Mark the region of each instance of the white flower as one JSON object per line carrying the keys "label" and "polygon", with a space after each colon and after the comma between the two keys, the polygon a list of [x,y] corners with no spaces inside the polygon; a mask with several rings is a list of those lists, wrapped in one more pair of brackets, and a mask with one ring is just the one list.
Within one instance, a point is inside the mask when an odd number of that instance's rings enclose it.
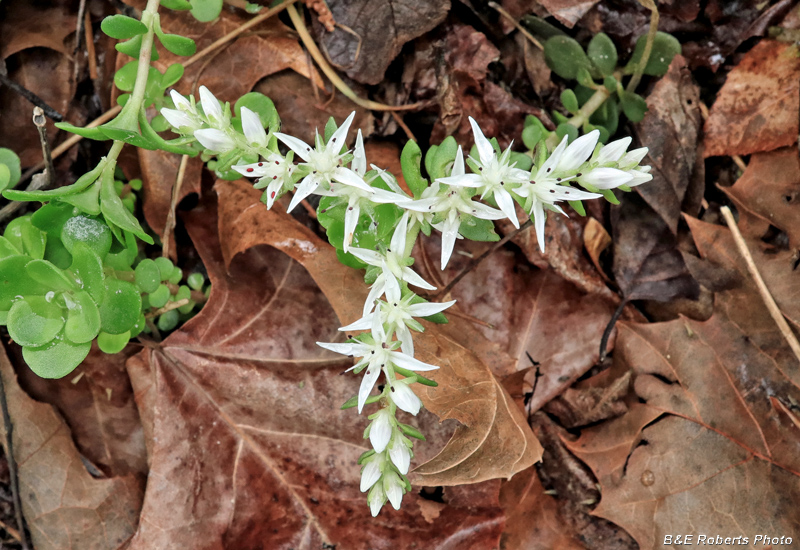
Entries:
{"label": "white flower", "polygon": [[478,166],[479,173],[465,174],[454,166],[451,176],[435,180],[441,183],[452,186],[475,187],[480,187],[481,198],[492,195],[501,211],[508,217],[515,227],[519,228],[519,223],[517,218],[513,199],[508,190],[521,183],[527,181],[527,171],[515,168],[515,163],[509,163],[511,148],[506,149],[499,158],[491,143],[485,136],[473,118],[469,118],[480,159],[469,158]]}
{"label": "white flower", "polygon": [[372,423],[370,427],[369,438],[374,450],[378,453],[383,453],[391,438],[393,430],[392,423],[393,418],[388,408],[385,408],[378,411],[374,416]]}
{"label": "white flower", "polygon": [[640,166],[638,170],[633,169],[629,169],[628,172],[633,178],[632,180],[626,183],[629,187],[633,187],[652,180],[653,178],[652,174],[650,174],[651,166]]}
{"label": "white flower", "polygon": [[368,496],[368,502],[372,516],[376,517],[387,500],[387,498],[382,483],[377,483],[372,488]]}
{"label": "white flower", "polygon": [[360,486],[360,491],[365,492],[371,488],[382,476],[382,471],[385,460],[385,455],[382,453],[376,453],[365,459],[364,465],[362,466]]}
{"label": "white flower", "polygon": [[236,148],[236,142],[225,132],[221,130],[212,128],[205,128],[194,131],[194,136],[201,145],[210,151],[217,153],[224,153]]}
{"label": "white flower", "polygon": [[626,169],[631,168],[639,164],[644,158],[647,154],[649,150],[647,147],[643,147],[631,151],[627,153],[619,160],[618,164],[621,169]]}
{"label": "white flower", "polygon": [[[468,191],[460,187],[452,187],[447,190],[441,190],[438,182],[434,182],[429,189],[431,196],[405,203],[401,206],[407,209],[420,212],[445,213],[445,220],[436,226],[442,233],[442,245],[441,268],[445,268],[452,254],[456,239],[460,238],[459,229],[463,216],[472,216],[483,219],[496,220],[506,217],[505,213],[473,200]],[[462,150],[459,146],[450,177],[464,176],[465,166]]]}
{"label": "white flower", "polygon": [[[553,173],[568,177],[576,175],[577,170],[584,164],[591,155],[596,145],[600,135],[599,130],[594,130],[576,139],[564,149],[562,154],[558,157],[557,161],[553,167]],[[565,135],[564,140],[568,139]]]}
{"label": "white flower", "polygon": [[401,343],[402,352],[413,357],[414,353],[413,342],[409,327],[419,331],[423,328],[413,317],[427,317],[441,312],[453,305],[456,300],[440,303],[433,303],[427,302],[411,304],[416,296],[412,293],[408,293],[406,297],[402,299],[399,287],[393,286],[386,287],[386,294],[387,302],[382,303],[380,308],[364,316],[353,323],[339,329],[341,331],[366,330],[370,328],[376,315],[381,315],[381,323],[388,326],[386,333],[389,338],[396,333]]}
{"label": "white flower", "polygon": [[394,508],[395,510],[399,510],[404,492],[405,484],[395,472],[390,470],[383,477],[383,488],[387,498]]}
{"label": "white flower", "polygon": [[600,150],[595,160],[598,164],[603,165],[610,163],[617,163],[625,153],[628,147],[632,141],[632,137],[626,137],[605,145]]}
{"label": "white flower", "polygon": [[246,107],[241,107],[241,113],[242,129],[248,145],[262,147],[266,148],[268,143],[267,135],[259,117],[256,113]]}
{"label": "white flower", "polygon": [[193,133],[202,127],[202,121],[201,121],[189,114],[176,109],[162,108],[160,112],[171,126],[175,129],[180,131],[180,133],[189,134]]}
{"label": "white flower", "polygon": [[177,110],[187,113],[196,114],[196,109],[188,99],[173,89],[170,92],[170,96]]}
{"label": "white flower", "polygon": [[[398,433],[396,433],[389,446],[389,456],[392,462],[402,474],[407,475],[409,470],[411,455],[408,442],[406,443],[407,439]],[[363,482],[363,473],[362,475],[362,484]]]}
{"label": "white flower", "polygon": [[614,189],[622,185],[627,184],[632,180],[634,176],[625,171],[610,167],[598,167],[592,169],[578,177],[578,183],[587,184],[599,189]]}
{"label": "white flower", "polygon": [[375,300],[385,293],[387,288],[396,286],[399,292],[399,285],[398,280],[405,281],[409,284],[429,290],[437,288],[429,284],[404,263],[406,258],[405,252],[408,224],[408,218],[403,216],[393,234],[390,245],[385,254],[361,248],[350,248],[349,252],[367,264],[381,268],[381,273],[373,284],[364,307],[364,315],[369,313]]}
{"label": "white flower", "polygon": [[[343,184],[359,188],[371,194],[374,190],[364,182],[362,178],[352,170],[341,166],[342,160],[345,155],[340,153],[345,142],[347,133],[355,115],[354,111],[333,134],[326,145],[318,134],[316,138],[316,147],[314,148],[297,138],[280,132],[274,135],[291,149],[305,162],[300,165],[307,167],[309,174],[301,181],[289,206],[288,211],[290,211],[309,195],[313,193],[328,195],[338,194],[331,191],[332,182],[336,181]],[[323,184],[323,190],[318,190],[319,184]]]}
{"label": "white flower", "polygon": [[417,415],[422,405],[421,401],[410,388],[407,380],[401,380],[390,383],[390,397],[398,408],[413,415]]}
{"label": "white flower", "polygon": [[364,342],[346,343],[328,343],[316,342],[319,346],[337,353],[362,358],[347,371],[366,366],[366,371],[358,393],[358,409],[360,413],[382,369],[390,363],[412,371],[425,371],[434,370],[438,367],[420,361],[404,353],[393,350],[387,346],[387,338],[380,320],[380,313],[373,318],[372,333],[373,343],[369,344]]}
{"label": "white flower", "polygon": [[210,125],[217,128],[226,127],[229,122],[224,118],[221,104],[217,98],[204,86],[199,87],[199,93],[203,112]]}
{"label": "white flower", "polygon": [[261,189],[266,188],[267,209],[271,208],[278,195],[291,179],[295,166],[290,160],[276,153],[270,153],[268,157],[263,161],[251,164],[233,166],[232,168],[241,174],[247,177],[256,177],[260,178],[254,186],[257,189]]}

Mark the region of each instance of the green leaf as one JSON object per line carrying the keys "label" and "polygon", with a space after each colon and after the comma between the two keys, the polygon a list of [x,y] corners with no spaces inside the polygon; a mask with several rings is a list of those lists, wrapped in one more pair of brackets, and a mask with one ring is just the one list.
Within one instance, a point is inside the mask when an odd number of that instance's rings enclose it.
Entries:
{"label": "green leaf", "polygon": [[256,92],[251,92],[244,95],[237,100],[234,106],[234,110],[236,117],[241,118],[241,108],[245,107],[258,114],[261,122],[263,126],[273,132],[280,131],[280,118],[277,110],[271,99],[263,94]]}
{"label": "green leaf", "polygon": [[0,148],[0,165],[4,165],[8,171],[8,179],[6,185],[0,186],[0,190],[4,189],[8,187],[12,187],[18,183],[21,177],[21,170],[20,159],[12,150],[5,148]]}
{"label": "green leaf", "polygon": [[4,164],[0,164],[0,191],[4,190],[10,185],[11,179],[11,173],[8,167]]}
{"label": "green leaf", "polygon": [[22,346],[43,346],[55,338],[59,333],[64,325],[64,320],[61,308],[42,296],[29,296],[14,303],[8,313],[7,322],[9,334],[14,341]]}
{"label": "green leaf", "polygon": [[9,257],[10,256],[20,255],[21,251],[16,248],[9,240],[4,237],[0,236],[0,259]]}
{"label": "green leaf", "polygon": [[187,278],[187,283],[190,288],[194,290],[201,290],[205,282],[205,277],[200,273],[196,272],[191,274]]}
{"label": "green leaf", "polygon": [[511,151],[509,161],[515,164],[515,168],[526,171],[530,170],[532,166],[532,158],[528,154],[517,152],[512,152]]}
{"label": "green leaf", "polygon": [[160,5],[168,9],[179,11],[190,10],[192,7],[190,3],[186,0],[161,0]]}
{"label": "green leaf", "polygon": [[567,36],[553,36],[545,42],[544,47],[545,59],[549,68],[559,76],[566,79],[572,80],[576,79],[579,69],[584,68],[591,71],[591,63],[580,44],[572,38]]}
{"label": "green leaf", "polygon": [[415,141],[409,140],[404,147],[401,153],[400,160],[403,177],[405,181],[415,198],[419,198],[422,193],[428,186],[428,180],[422,177],[421,170],[422,153],[418,145]]}
{"label": "green leaf", "polygon": [[135,325],[141,311],[141,297],[138,290],[133,284],[115,279],[107,278],[104,297],[100,304],[100,314],[102,330],[111,334],[120,334],[129,330]]}
{"label": "green leaf", "polygon": [[218,17],[222,8],[223,0],[189,0],[192,7],[191,10],[192,15],[199,21],[204,22],[208,22],[212,21]]}
{"label": "green leaf", "polygon": [[167,281],[173,273],[175,266],[172,261],[168,258],[164,257],[159,257],[154,260],[154,262],[157,266],[159,270],[160,278],[161,281]]}
{"label": "green leaf", "polygon": [[163,284],[160,284],[155,291],[151,292],[148,297],[149,302],[152,307],[157,309],[163,307],[169,300],[170,296],[169,287]]}
{"label": "green leaf", "polygon": [[619,95],[620,101],[623,111],[629,120],[633,122],[640,122],[643,118],[648,108],[645,99],[641,96],[635,93],[626,91],[622,91]]}
{"label": "green leaf", "polygon": [[190,38],[174,34],[167,34],[156,30],[159,40],[164,47],[173,54],[186,57],[194,55],[197,49],[195,41]]}
{"label": "green leaf", "polygon": [[493,221],[472,217],[467,217],[467,219],[462,221],[459,227],[459,233],[467,239],[476,241],[493,242],[498,241],[499,237],[495,231]]}
{"label": "green leaf", "polygon": [[96,303],[101,303],[106,291],[102,260],[95,252],[82,242],[78,242],[73,246],[72,255],[73,260],[70,269],[75,276],[79,286],[88,293]]}
{"label": "green leaf", "polygon": [[63,335],[59,335],[48,344],[40,347],[23,347],[22,354],[26,363],[34,373],[43,378],[52,379],[61,378],[72,372],[87,356],[91,348],[91,343],[76,344],[69,341]]}
{"label": "green leaf", "polygon": [[577,138],[579,133],[577,128],[571,124],[565,123],[560,123],[556,129],[556,133],[560,141],[565,135],[569,136],[569,142],[573,141]]}
{"label": "green leaf", "polygon": [[592,38],[587,47],[587,53],[588,57],[603,77],[609,76],[613,73],[617,66],[618,56],[616,48],[612,40],[605,33],[601,32]]}
{"label": "green leaf", "polygon": [[68,315],[64,329],[64,333],[67,339],[75,343],[83,343],[90,342],[99,334],[101,322],[99,310],[95,302],[87,292],[79,291],[74,293],[71,297],[65,297],[68,305]]}
{"label": "green leaf", "polygon": [[77,289],[75,282],[68,277],[65,273],[50,262],[45,260],[31,260],[25,267],[26,273],[31,279],[55,291],[72,291]]}
{"label": "green leaf", "polygon": [[130,92],[134,89],[139,64],[138,60],[133,60],[121,67],[114,75],[114,83],[121,91]]}
{"label": "green leaf", "polygon": [[[127,41],[118,43],[115,45],[115,49],[119,52],[138,60],[142,42],[142,35],[138,35]],[[151,61],[155,61],[159,59],[157,49],[153,48],[151,52]]]}
{"label": "green leaf", "polygon": [[608,91],[613,93],[617,91],[619,84],[618,80],[612,76],[607,76],[604,78],[603,85]]}
{"label": "green leaf", "polygon": [[554,36],[566,36],[566,33],[562,30],[539,17],[532,15],[525,15],[519,22],[530,31],[533,35],[541,40],[546,40]]}
{"label": "green leaf", "polygon": [[163,87],[165,89],[173,85],[179,81],[182,77],[184,73],[184,66],[179,63],[173,63],[165,71],[161,80],[161,84]]}
{"label": "green leaf", "polygon": [[58,122],[54,125],[60,129],[83,137],[97,141],[104,141],[109,139],[98,127],[88,128],[75,126],[66,122]]}
{"label": "green leaf", "polygon": [[581,67],[577,72],[576,79],[580,85],[593,89],[596,85],[591,73],[588,68]]}
{"label": "green leaf", "polygon": [[537,145],[548,133],[540,121],[538,124],[531,124],[524,127],[522,134],[522,139],[525,146],[530,150],[535,149]]}
{"label": "green leaf", "polygon": [[8,190],[4,191],[3,196],[10,200],[23,201],[48,201],[56,198],[60,198],[79,193],[95,182],[102,172],[105,166],[105,161],[101,161],[94,169],[80,177],[74,184],[47,191],[28,191]]}
{"label": "green leaf", "polygon": [[25,270],[25,266],[31,259],[29,256],[21,255],[5,257],[0,260],[0,311],[9,311],[14,302],[19,296],[44,295],[51,290],[49,288],[28,277]]}
{"label": "green leaf", "polygon": [[101,212],[99,198],[101,186],[99,182],[93,182],[95,183],[80,192],[60,198],[59,200],[76,207],[83,212],[91,216],[98,216]]}
{"label": "green leaf", "polygon": [[142,240],[149,244],[153,244],[153,240],[150,236],[146,234],[136,218],[126,209],[121,200],[114,187],[112,171],[106,170],[101,177],[100,203],[101,211],[107,222],[109,222],[124,230],[131,232]]}
{"label": "green leaf", "polygon": [[448,136],[436,149],[434,156],[430,165],[429,174],[431,180],[446,177],[448,165],[452,164],[456,157],[458,146],[457,142],[453,136]]}
{"label": "green leaf", "polygon": [[41,259],[44,255],[46,240],[46,234],[34,226],[31,221],[31,216],[22,216],[11,221],[7,226],[4,235],[15,247],[32,257],[36,259]]}
{"label": "green leaf", "polygon": [[578,100],[573,90],[568,88],[563,90],[560,97],[562,103],[568,112],[572,114],[576,114],[579,109]]}
{"label": "green leaf", "polygon": [[[662,76],[667,73],[670,64],[675,55],[681,54],[681,44],[676,38],[669,34],[659,31],[655,35],[651,52],[643,73],[652,76]],[[636,70],[636,66],[640,63],[646,44],[647,35],[643,35],[638,39],[631,59],[624,69],[625,74],[633,74]]]}
{"label": "green leaf", "polygon": [[160,331],[165,332],[173,330],[178,324],[179,320],[179,312],[174,309],[166,312],[160,315],[157,322],[157,325]]}
{"label": "green leaf", "polygon": [[127,16],[118,14],[107,17],[101,22],[101,30],[110,37],[119,40],[126,40],[146,33],[148,29],[142,22]]}
{"label": "green leaf", "polygon": [[135,279],[137,287],[143,292],[147,293],[151,293],[157,290],[161,282],[161,278],[159,269],[155,262],[152,259],[146,258],[139,263],[135,269]]}
{"label": "green leaf", "polygon": [[131,336],[130,330],[120,334],[111,334],[104,332],[99,333],[97,341],[99,349],[107,354],[116,354],[123,350],[130,340]]}
{"label": "green leaf", "polygon": [[61,239],[65,247],[71,252],[76,242],[82,242],[91,248],[99,257],[103,258],[110,250],[112,242],[112,235],[110,230],[107,225],[100,220],[80,215],[69,218],[64,224],[61,233]]}

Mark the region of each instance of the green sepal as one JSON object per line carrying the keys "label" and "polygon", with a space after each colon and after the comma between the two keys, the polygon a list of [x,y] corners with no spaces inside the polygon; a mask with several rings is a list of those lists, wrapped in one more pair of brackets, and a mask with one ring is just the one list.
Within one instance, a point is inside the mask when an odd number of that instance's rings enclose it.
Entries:
{"label": "green sepal", "polygon": [[616,205],[620,204],[620,202],[615,195],[611,189],[603,189],[605,190],[600,190],[600,193],[611,203]]}
{"label": "green sepal", "polygon": [[357,461],[357,464],[360,465],[368,458],[376,453],[374,449],[369,449],[371,450],[366,451],[360,455]]}
{"label": "green sepal", "polygon": [[400,367],[395,364],[394,363],[393,367],[396,372],[402,375],[407,378],[414,377],[416,382],[431,387],[437,387],[438,383],[419,374],[410,370]]}
{"label": "green sepal", "polygon": [[577,213],[582,217],[586,215],[584,204],[580,201],[568,201],[568,203],[573,209]]}
{"label": "green sepal", "polygon": [[405,436],[412,437],[424,441],[426,440],[425,436],[415,428],[412,426],[397,422],[399,428]]}
{"label": "green sepal", "polygon": [[[358,402],[358,396],[353,396],[344,403],[340,408],[342,410],[352,408],[357,406]],[[378,401],[382,398],[382,395],[375,395],[367,397],[365,404],[370,404],[374,403]]]}

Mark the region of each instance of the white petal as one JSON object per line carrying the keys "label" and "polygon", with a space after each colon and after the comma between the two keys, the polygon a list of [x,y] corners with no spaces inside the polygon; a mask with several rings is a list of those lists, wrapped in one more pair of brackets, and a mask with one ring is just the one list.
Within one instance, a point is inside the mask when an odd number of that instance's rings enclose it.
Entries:
{"label": "white petal", "polygon": [[344,252],[348,252],[349,247],[352,242],[355,229],[360,216],[360,206],[358,201],[354,201],[353,205],[348,207],[345,214],[344,240],[343,245]]}
{"label": "white petal", "polygon": [[198,125],[193,117],[186,113],[178,110],[166,108],[162,108],[160,112],[171,126],[176,129],[185,128],[189,128],[193,129],[198,127]]}
{"label": "white petal", "polygon": [[413,304],[407,307],[406,311],[414,317],[427,317],[442,312],[456,303],[456,300],[440,303],[432,302]]}
{"label": "white petal", "polygon": [[374,485],[368,496],[368,502],[372,516],[376,517],[385,503],[386,501],[386,496],[383,487],[383,483]]}
{"label": "white petal", "polygon": [[386,335],[383,327],[380,302],[377,302],[375,309],[375,313],[372,320],[371,332],[373,338],[376,343],[385,343],[387,339],[386,340]]}
{"label": "white petal", "polygon": [[629,182],[634,178],[627,172],[615,168],[601,167],[592,170],[581,177],[580,181],[590,184],[599,189],[613,189]]}
{"label": "white petal", "polygon": [[364,316],[358,320],[350,324],[340,328],[337,330],[345,332],[349,331],[366,330],[370,329],[372,325],[372,314],[364,315]]}
{"label": "white petal", "polygon": [[451,176],[461,176],[465,174],[465,164],[462,149],[460,145],[459,145],[454,163],[451,172]]}
{"label": "white petal", "polygon": [[378,188],[372,188],[372,193],[368,199],[372,202],[383,204],[393,203],[396,204],[404,204],[410,200],[408,197],[397,193]]}
{"label": "white petal", "polygon": [[199,88],[199,94],[201,99],[201,103],[205,116],[211,121],[218,123],[222,122],[223,120],[222,108],[220,103],[217,99],[204,85]]}
{"label": "white petal", "polygon": [[472,117],[469,117],[469,121],[473,132],[475,144],[478,150],[479,156],[482,164],[486,165],[491,158],[495,155],[495,151],[492,145],[484,135],[482,131],[476,122]]}
{"label": "white petal", "polygon": [[413,415],[418,414],[421,406],[421,401],[405,382],[397,382],[391,386],[390,396],[392,400],[400,409]]}
{"label": "white petal", "polygon": [[390,283],[386,284],[385,295],[386,293],[387,302],[396,303],[400,301],[401,297],[401,291],[400,286],[397,282],[393,275],[387,276],[389,280],[393,280],[394,284]]}
{"label": "white petal", "polygon": [[193,108],[190,101],[174,89],[170,91],[170,96],[175,106],[178,110],[189,112],[194,112]]}
{"label": "white petal", "polygon": [[445,177],[436,179],[436,182],[452,186],[474,188],[479,187],[484,183],[482,177],[478,174],[461,174],[463,175]]}
{"label": "white petal", "polygon": [[408,327],[401,321],[396,328],[397,339],[401,341],[401,349],[402,353],[413,357],[414,351],[413,337]]}
{"label": "white petal", "polygon": [[[361,413],[365,403],[375,384],[381,372],[380,366],[375,364],[370,364],[366,370],[361,383],[358,394],[358,412]],[[373,423],[373,429],[370,433],[370,438],[372,441],[372,434],[376,426]],[[383,448],[379,449],[375,448],[377,452],[381,452]]]}
{"label": "white petal", "polygon": [[542,165],[538,172],[537,177],[540,177],[547,174],[553,170],[559,162],[568,144],[568,136],[565,135],[562,140]]}
{"label": "white petal", "polygon": [[389,353],[390,358],[393,363],[399,367],[414,371],[430,371],[439,369],[438,366],[428,364],[397,351],[394,351]]}
{"label": "white petal", "polygon": [[384,483],[384,490],[389,501],[395,510],[399,510],[400,508],[403,495],[403,490],[397,475],[387,474],[384,478],[383,485]]}
{"label": "white petal", "polygon": [[501,210],[509,219],[516,228],[519,229],[519,222],[516,214],[514,201],[509,193],[505,189],[499,188],[494,190],[494,198]]}
{"label": "white petal", "polygon": [[436,196],[435,196],[402,203],[402,207],[405,209],[420,212],[434,212],[439,211],[439,208],[442,203],[442,197]]}
{"label": "white petal", "polygon": [[640,163],[644,158],[647,154],[649,150],[647,147],[642,147],[631,151],[625,154],[619,162],[619,166],[624,167],[634,166]]}
{"label": "white petal", "polygon": [[400,437],[396,437],[389,448],[389,456],[392,462],[402,474],[406,475],[408,473],[410,465],[410,452],[407,446],[403,442]]}
{"label": "white petal", "polygon": [[262,147],[267,147],[267,135],[258,115],[246,107],[241,107],[241,117],[243,132],[248,143],[249,144],[255,143]]}
{"label": "white petal", "polygon": [[381,469],[381,465],[382,461],[378,459],[374,459],[368,461],[363,468],[361,473],[360,490],[361,492],[365,492],[371,488],[381,477],[382,474]]}
{"label": "white petal", "polygon": [[363,177],[365,175],[367,166],[366,155],[363,143],[363,139],[361,129],[358,129],[354,153],[354,157],[351,164],[352,169],[359,175]]}
{"label": "white petal", "polygon": [[357,343],[332,343],[316,342],[319,346],[339,354],[350,356],[363,357],[368,350],[368,345]]}
{"label": "white petal", "polygon": [[545,237],[544,239],[545,223],[546,219],[544,210],[541,201],[534,199],[532,212],[534,219],[534,226],[540,251],[544,254],[545,248]]}
{"label": "white petal", "polygon": [[[640,170],[629,170],[628,173],[634,178],[625,185],[632,187],[637,186],[641,184],[652,180],[654,176],[648,172],[650,171]],[[646,168],[649,170],[649,166],[641,168]]]}
{"label": "white petal", "polygon": [[[265,163],[261,162],[259,163],[255,163],[243,165],[237,165],[230,167],[234,170],[238,172],[244,176],[252,178],[265,176],[267,173],[264,166]],[[259,166],[260,163],[263,166]],[[266,187],[262,186],[261,188]]]}
{"label": "white petal", "polygon": [[200,144],[207,149],[214,152],[221,153],[229,151],[235,148],[235,142],[224,132],[217,129],[207,128],[194,131],[194,136]]}
{"label": "white petal", "polygon": [[411,268],[406,266],[402,268],[403,278],[404,281],[411,285],[428,290],[434,290],[437,288],[423,279],[415,272]]}
{"label": "white petal", "polygon": [[396,178],[389,172],[380,168],[373,164],[370,164],[371,168],[377,171],[380,178],[395,192],[404,196],[406,199],[411,200],[411,198],[406,196],[405,193],[399,185]]}
{"label": "white petal", "polygon": [[598,140],[600,134],[599,130],[594,130],[574,140],[567,148],[559,161],[556,169],[560,172],[565,173],[573,173],[587,160],[592,153]]}
{"label": "white petal", "polygon": [[346,143],[346,136],[353,121],[355,115],[355,111],[353,111],[339,128],[332,135],[327,145],[329,146],[333,145],[336,152],[338,152]]}
{"label": "white petal", "polygon": [[505,218],[506,214],[487,205],[473,201],[469,204],[472,209],[469,214],[478,218],[490,220],[497,220]]}
{"label": "white petal", "polygon": [[383,452],[390,440],[392,433],[392,428],[388,409],[382,409],[377,416],[372,422],[369,437],[371,443],[376,452],[380,453]]}
{"label": "white petal", "polygon": [[619,161],[629,146],[632,141],[632,137],[626,137],[610,143],[602,147],[596,160],[600,165]]}
{"label": "white petal", "polygon": [[441,252],[441,269],[444,270],[449,262],[454,248],[460,224],[460,220],[458,216],[449,216],[447,220],[441,226],[442,235]]}
{"label": "white petal", "polygon": [[405,253],[406,240],[408,228],[408,217],[403,216],[394,231],[390,244],[392,251],[396,254],[402,257]]}
{"label": "white petal", "polygon": [[377,266],[381,266],[384,260],[383,256],[379,252],[361,248],[353,247],[349,249],[349,253],[353,255],[362,261],[370,265]]}
{"label": "white petal", "polygon": [[308,154],[311,148],[307,143],[295,137],[278,132],[277,131],[274,135],[300,157],[303,161],[309,161],[309,156]]}
{"label": "white petal", "polygon": [[309,175],[304,178],[296,189],[293,197],[287,210],[287,212],[291,212],[300,202],[314,192],[319,185],[319,181],[312,175]]}
{"label": "white petal", "polygon": [[[385,277],[381,274],[371,287],[363,308],[363,316],[367,316],[372,311],[375,306],[375,302],[382,294],[383,296],[386,287],[385,282]],[[351,253],[353,249],[350,249]]]}

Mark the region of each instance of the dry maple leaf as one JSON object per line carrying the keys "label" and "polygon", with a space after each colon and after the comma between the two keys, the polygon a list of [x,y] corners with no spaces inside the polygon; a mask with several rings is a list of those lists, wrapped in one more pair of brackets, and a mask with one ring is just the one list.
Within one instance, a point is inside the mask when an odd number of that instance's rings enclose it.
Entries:
{"label": "dry maple leaf", "polygon": [[[144,423],[150,468],[139,528],[130,545],[132,550],[174,547],[177,542],[191,549],[254,548],[312,550],[331,544],[350,549],[410,547],[417,541],[425,541],[426,548],[447,548],[448,541],[470,533],[468,547],[477,550],[496,546],[502,527],[502,513],[496,501],[474,506],[446,505],[431,523],[424,521],[417,494],[409,494],[401,512],[386,511],[382,519],[374,520],[358,487],[359,473],[354,461],[370,446],[363,440],[363,424],[337,408],[357,390],[358,379],[342,375],[349,362],[315,345],[316,340],[330,341],[337,336],[338,318],[304,267],[274,247],[250,246],[226,264],[223,255],[238,238],[233,228],[246,234],[264,228],[250,226],[249,211],[267,214],[254,189],[241,183],[219,182],[220,191],[227,204],[218,217],[214,204],[202,204],[184,219],[212,280],[211,296],[201,313],[159,345],[129,360],[128,367]],[[448,426],[436,426],[434,415],[422,414],[419,418],[430,441],[445,443]],[[293,240],[289,226],[283,245],[293,244],[310,254],[322,241]],[[431,451],[418,444],[418,459]],[[221,249],[218,234],[226,237]],[[359,273],[350,269],[360,284]]]}
{"label": "dry maple leaf", "polygon": [[[622,324],[617,342],[614,361],[633,369],[636,394],[646,403],[633,405],[629,413],[612,422],[587,431],[570,448],[593,468],[603,488],[602,502],[594,513],[617,523],[629,531],[643,549],[661,547],[665,535],[678,533],[752,537],[761,533],[797,534],[800,523],[795,504],[800,496],[800,434],[797,405],[800,401],[800,366],[765,308],[737,253],[728,229],[687,218],[701,255],[733,272],[728,289],[717,294],[714,315],[706,322],[684,319],[647,325]],[[749,242],[766,281],[788,318],[798,325],[800,282],[792,272],[793,264],[786,254],[765,254],[757,242]]]}

